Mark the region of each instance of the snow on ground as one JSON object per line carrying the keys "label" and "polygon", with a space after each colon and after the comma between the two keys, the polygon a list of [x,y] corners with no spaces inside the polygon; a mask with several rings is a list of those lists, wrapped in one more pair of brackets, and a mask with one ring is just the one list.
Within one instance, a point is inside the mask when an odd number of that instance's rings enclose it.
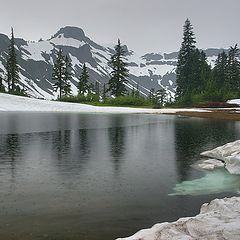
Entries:
{"label": "snow on ground", "polygon": [[240,99],[231,99],[233,100],[229,100],[226,102],[232,104],[236,104],[240,105]]}
{"label": "snow on ground", "polygon": [[130,237],[124,238],[120,238],[117,240],[165,240],[169,239],[174,240],[215,240],[219,239],[234,240],[239,240],[240,232],[240,197],[231,197],[233,198],[216,199],[208,203],[203,204],[201,208],[200,213],[194,217],[189,217],[181,218],[175,222],[169,223],[168,222],[156,224],[151,228],[142,230]]}
{"label": "snow on ground", "polygon": [[205,112],[207,110],[197,109],[153,109],[139,108],[117,107],[103,107],[87,105],[88,104],[70,103],[53,101],[36,99],[0,93],[0,111],[46,111],[69,112],[74,112],[97,113],[147,113],[151,114],[158,113],[173,114],[177,112],[186,111]]}
{"label": "snow on ground", "polygon": [[232,174],[240,174],[240,140],[237,140],[237,141],[225,144],[225,145],[218,147],[212,150],[201,153],[202,156],[205,156],[221,160],[225,162],[225,166],[228,171]]}

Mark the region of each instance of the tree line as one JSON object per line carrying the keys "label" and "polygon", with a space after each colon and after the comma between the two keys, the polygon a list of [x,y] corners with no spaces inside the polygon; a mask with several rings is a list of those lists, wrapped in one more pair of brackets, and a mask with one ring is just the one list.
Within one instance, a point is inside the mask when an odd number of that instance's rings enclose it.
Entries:
{"label": "tree line", "polygon": [[224,101],[230,98],[236,98],[240,97],[240,72],[239,51],[237,44],[229,49],[228,54],[224,51],[218,55],[215,65],[212,69],[210,65],[207,62],[206,54],[201,50],[196,47],[196,41],[192,26],[188,18],[185,22],[183,29],[183,39],[179,53],[176,72],[176,81],[177,85],[176,96],[176,102],[186,104],[190,104],[195,102],[214,101]]}
{"label": "tree line", "polygon": [[[235,98],[240,97],[240,73],[239,50],[237,44],[230,48],[228,52],[224,51],[218,55],[217,59],[213,68],[208,64],[206,54],[201,50],[196,47],[196,41],[191,22],[187,18],[183,28],[183,39],[178,56],[176,72],[176,83],[177,85],[175,99],[175,103],[188,105],[195,102],[214,101],[224,101],[230,98]],[[108,83],[101,84],[100,81],[95,81],[95,85],[91,82],[86,63],[82,64],[82,71],[78,78],[77,87],[78,91],[77,100],[95,101],[104,100],[110,98],[135,98],[136,101],[143,101],[144,98],[139,90],[139,84],[135,89],[128,84],[129,74],[128,65],[125,57],[126,53],[119,39],[114,49],[115,51],[110,58],[109,65],[112,69]],[[71,61],[68,55],[64,55],[62,49],[59,49],[56,55],[56,59],[53,66],[53,71],[52,78],[54,91],[58,93],[58,99],[73,100],[72,91],[73,68]],[[20,75],[15,46],[13,28],[11,32],[10,44],[8,48],[8,53],[5,67],[6,71],[6,75],[5,79],[0,76],[0,91],[6,91],[3,84],[3,80],[7,81],[7,92],[15,94],[26,94],[23,88],[20,88],[19,83]],[[157,91],[150,89],[149,94],[146,100],[152,104],[157,105],[163,105],[169,99],[165,90],[161,89]]]}

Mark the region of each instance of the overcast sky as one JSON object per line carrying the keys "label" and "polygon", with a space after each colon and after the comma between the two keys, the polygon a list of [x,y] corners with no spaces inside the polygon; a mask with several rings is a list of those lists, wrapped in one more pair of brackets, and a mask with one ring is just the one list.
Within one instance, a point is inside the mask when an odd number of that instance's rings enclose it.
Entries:
{"label": "overcast sky", "polygon": [[198,47],[202,48],[213,47],[228,47],[236,43],[240,43],[240,0],[0,0],[1,6],[0,20],[1,32],[9,35],[11,26],[14,27],[16,37],[20,37],[29,40],[47,39],[52,35],[61,27],[68,25],[81,27],[85,32],[85,34],[97,43],[116,43],[118,38],[131,49],[135,50],[141,53],[148,52],[174,51],[179,49],[182,39],[182,27],[187,16],[193,25]]}

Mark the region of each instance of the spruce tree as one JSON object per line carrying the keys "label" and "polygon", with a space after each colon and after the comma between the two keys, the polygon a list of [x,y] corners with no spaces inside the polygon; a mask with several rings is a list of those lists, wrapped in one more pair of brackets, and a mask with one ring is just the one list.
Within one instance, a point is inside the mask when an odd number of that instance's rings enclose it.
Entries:
{"label": "spruce tree", "polygon": [[89,81],[89,76],[85,62],[83,66],[82,72],[79,78],[78,90],[78,94],[84,94],[88,92],[89,92],[90,89],[88,81]]}
{"label": "spruce tree", "polygon": [[126,53],[121,44],[120,40],[118,40],[118,44],[115,47],[115,52],[111,57],[111,59],[109,63],[112,68],[111,77],[109,81],[109,87],[108,91],[110,91],[112,95],[114,95],[116,97],[122,96],[126,94],[127,91],[126,88],[125,84],[128,83],[127,76],[128,78],[128,73],[127,64],[124,60],[126,59],[124,57]]}
{"label": "spruce tree", "polygon": [[183,41],[179,52],[177,65],[176,74],[177,89],[176,96],[178,98],[180,98],[186,95],[186,94],[190,94],[192,89],[191,82],[192,76],[194,72],[191,70],[193,70],[194,58],[196,48],[195,43],[196,43],[195,38],[193,31],[193,28],[189,20],[190,19],[187,19],[183,28]]}
{"label": "spruce tree", "polygon": [[52,78],[55,82],[54,85],[54,91],[58,91],[59,89],[59,97],[61,100],[63,93],[64,85],[65,71],[66,71],[64,58],[63,54],[62,49],[59,49],[57,56],[56,61],[53,68],[53,73]]}
{"label": "spruce tree", "polygon": [[215,82],[218,89],[222,89],[226,84],[227,74],[227,55],[223,50],[223,52],[218,54],[217,61],[216,59],[215,65],[212,71],[213,79]]}
{"label": "spruce tree", "polygon": [[64,66],[65,64],[64,68],[64,72],[63,85],[63,91],[62,91],[64,96],[67,96],[71,95],[72,92],[71,87],[72,71],[72,65],[69,58],[68,57],[68,56],[65,57]]}
{"label": "spruce tree", "polygon": [[17,63],[17,57],[15,47],[15,41],[14,37],[13,28],[11,30],[11,35],[10,44],[8,48],[8,54],[6,66],[5,66],[7,74],[8,92],[15,92],[16,90],[16,86],[18,83],[20,78],[19,75],[19,67]]}
{"label": "spruce tree", "polygon": [[240,63],[238,59],[239,53],[239,49],[236,44],[234,47],[230,47],[230,49],[228,55],[227,65],[226,76],[226,86],[228,90],[233,91],[239,91],[240,89]]}
{"label": "spruce tree", "polygon": [[0,78],[0,92],[5,92],[5,89],[3,83],[3,79],[1,75]]}

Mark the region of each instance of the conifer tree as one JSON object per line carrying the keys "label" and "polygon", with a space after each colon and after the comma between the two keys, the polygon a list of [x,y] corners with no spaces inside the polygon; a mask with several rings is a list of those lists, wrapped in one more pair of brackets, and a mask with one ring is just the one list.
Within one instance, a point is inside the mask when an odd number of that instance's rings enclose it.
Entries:
{"label": "conifer tree", "polygon": [[191,81],[193,73],[194,56],[196,48],[195,43],[196,43],[195,38],[193,31],[193,28],[189,20],[190,19],[187,19],[183,28],[183,42],[182,42],[178,57],[177,67],[176,72],[177,92],[176,91],[177,98],[180,98],[187,94],[190,94],[192,89],[191,88]]}
{"label": "conifer tree", "polygon": [[228,55],[227,65],[226,76],[226,86],[228,90],[239,91],[240,89],[240,63],[238,59],[239,53],[239,49],[236,44],[234,47],[230,47],[230,49]]}
{"label": "conifer tree", "polygon": [[88,92],[89,92],[90,89],[88,81],[89,80],[89,76],[85,62],[83,66],[82,72],[79,78],[78,90],[78,94],[84,94]]}
{"label": "conifer tree", "polygon": [[111,77],[109,81],[109,87],[108,91],[110,91],[112,95],[114,95],[116,97],[122,96],[126,94],[127,90],[125,84],[129,81],[127,80],[128,74],[127,63],[124,61],[125,51],[122,46],[120,40],[118,40],[118,44],[115,47],[115,52],[111,57],[111,59],[109,63],[112,68]]}
{"label": "conifer tree", "polygon": [[5,92],[5,89],[3,83],[3,79],[1,75],[0,78],[0,92]]}
{"label": "conifer tree", "polygon": [[15,41],[14,37],[13,28],[11,30],[11,35],[10,44],[8,48],[8,54],[6,66],[5,66],[7,74],[8,92],[12,92],[16,91],[16,84],[18,84],[19,80],[19,67],[17,63],[17,57],[15,47]]}
{"label": "conifer tree", "polygon": [[72,92],[71,88],[71,84],[70,80],[72,79],[72,65],[69,58],[68,57],[67,55],[65,58],[65,60],[64,65],[65,63],[64,70],[63,87],[63,95],[65,96],[69,96]]}
{"label": "conifer tree", "polygon": [[52,79],[55,81],[54,86],[54,91],[58,91],[59,89],[59,98],[61,99],[63,94],[64,84],[65,75],[66,71],[64,58],[63,54],[62,49],[59,49],[57,56],[56,61],[53,68],[53,72]]}
{"label": "conifer tree", "polygon": [[96,81],[95,84],[95,93],[96,95],[100,95],[100,85],[98,81]]}
{"label": "conifer tree", "polygon": [[105,82],[103,86],[102,97],[103,101],[105,101],[107,92],[106,84]]}
{"label": "conifer tree", "polygon": [[218,54],[218,57],[215,63],[215,65],[212,71],[213,79],[215,81],[217,88],[221,89],[226,85],[227,73],[227,55],[223,50],[223,52]]}

